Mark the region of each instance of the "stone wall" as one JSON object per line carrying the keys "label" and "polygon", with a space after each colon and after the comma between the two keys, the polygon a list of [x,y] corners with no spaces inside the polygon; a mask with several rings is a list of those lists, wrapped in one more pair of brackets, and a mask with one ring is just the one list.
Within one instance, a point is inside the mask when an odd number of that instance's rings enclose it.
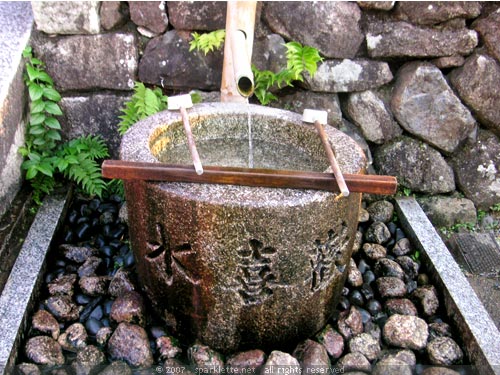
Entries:
{"label": "stone wall", "polygon": [[[379,173],[396,175],[401,185],[416,192],[434,195],[449,195],[459,190],[479,208],[486,209],[500,200],[500,7],[497,2],[359,2],[259,2],[254,45],[253,62],[261,69],[277,70],[285,64],[283,43],[292,40],[316,47],[325,58],[314,77],[308,77],[293,89],[282,90],[277,106],[300,112],[305,108],[327,109],[329,113],[329,123],[353,136],[373,157],[373,167]],[[33,39],[36,53],[43,59],[63,96],[62,106],[65,112],[64,131],[68,137],[91,132],[104,134],[115,150],[119,142],[116,126],[119,109],[130,94],[135,80],[162,87],[168,95],[196,89],[208,92],[219,90],[222,66],[222,51],[205,54],[189,51],[190,32],[220,29],[225,27],[225,2],[85,2],[33,2],[33,8],[37,29]]]}

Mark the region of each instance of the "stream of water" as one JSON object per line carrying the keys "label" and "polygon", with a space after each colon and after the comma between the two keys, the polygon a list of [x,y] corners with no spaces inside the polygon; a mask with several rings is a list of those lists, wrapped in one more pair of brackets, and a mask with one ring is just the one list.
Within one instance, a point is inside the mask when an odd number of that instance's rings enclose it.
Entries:
{"label": "stream of water", "polygon": [[254,155],[253,144],[252,125],[251,112],[249,100],[247,97],[247,107],[248,121],[247,119],[248,125],[248,168],[254,168]]}

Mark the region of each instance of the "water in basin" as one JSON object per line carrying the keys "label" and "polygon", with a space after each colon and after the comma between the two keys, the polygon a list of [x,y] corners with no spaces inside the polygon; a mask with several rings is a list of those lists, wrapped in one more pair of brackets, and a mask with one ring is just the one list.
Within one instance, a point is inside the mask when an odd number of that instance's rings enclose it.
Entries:
{"label": "water in basin", "polygon": [[[321,171],[325,169],[324,163],[318,161],[305,151],[285,144],[254,139],[252,143],[253,149],[253,168],[284,169],[292,170]],[[197,140],[196,145],[203,165],[231,167],[246,167],[251,168],[249,155],[250,153],[248,139],[236,139],[232,138],[220,139]],[[170,148],[164,149],[157,157],[162,163],[179,164],[186,164],[190,165],[192,161],[188,148],[186,144],[180,144]]]}

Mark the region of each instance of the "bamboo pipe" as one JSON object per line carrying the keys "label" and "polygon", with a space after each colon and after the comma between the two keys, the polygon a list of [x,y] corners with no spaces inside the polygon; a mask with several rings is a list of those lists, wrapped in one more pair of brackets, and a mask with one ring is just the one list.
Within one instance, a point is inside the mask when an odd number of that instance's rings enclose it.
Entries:
{"label": "bamboo pipe", "polygon": [[254,36],[254,29],[257,1],[227,1],[226,26],[226,34],[224,48],[224,55],[221,88],[221,102],[246,102],[248,97],[253,93],[253,75],[251,71],[251,60]]}

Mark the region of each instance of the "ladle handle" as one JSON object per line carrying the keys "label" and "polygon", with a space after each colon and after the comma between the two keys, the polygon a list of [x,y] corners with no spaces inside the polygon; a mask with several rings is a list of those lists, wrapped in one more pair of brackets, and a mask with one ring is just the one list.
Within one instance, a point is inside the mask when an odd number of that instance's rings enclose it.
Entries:
{"label": "ladle handle", "polygon": [[186,109],[182,106],[179,108],[182,119],[187,139],[189,149],[195,169],[196,173],[199,175],[203,174],[203,169],[197,149],[195,143],[192,133],[190,124]]}
{"label": "ladle handle", "polygon": [[[105,160],[102,166],[102,175],[107,178],[117,178],[127,180],[135,180],[158,181],[238,185],[260,187],[305,189],[323,190],[334,192],[339,192],[338,181],[332,173],[310,172],[301,171],[227,167],[205,166],[203,175],[197,175],[192,166],[137,162],[116,160]],[[397,186],[396,177],[389,176],[350,174],[344,174],[345,181],[351,192],[378,194],[395,194]]]}
{"label": "ladle handle", "polygon": [[327,134],[326,134],[322,124],[317,120],[314,123],[322,142],[330,164],[333,172],[337,181],[339,188],[342,194],[347,197],[349,194],[349,190],[347,186],[344,178],[329,142]]}

